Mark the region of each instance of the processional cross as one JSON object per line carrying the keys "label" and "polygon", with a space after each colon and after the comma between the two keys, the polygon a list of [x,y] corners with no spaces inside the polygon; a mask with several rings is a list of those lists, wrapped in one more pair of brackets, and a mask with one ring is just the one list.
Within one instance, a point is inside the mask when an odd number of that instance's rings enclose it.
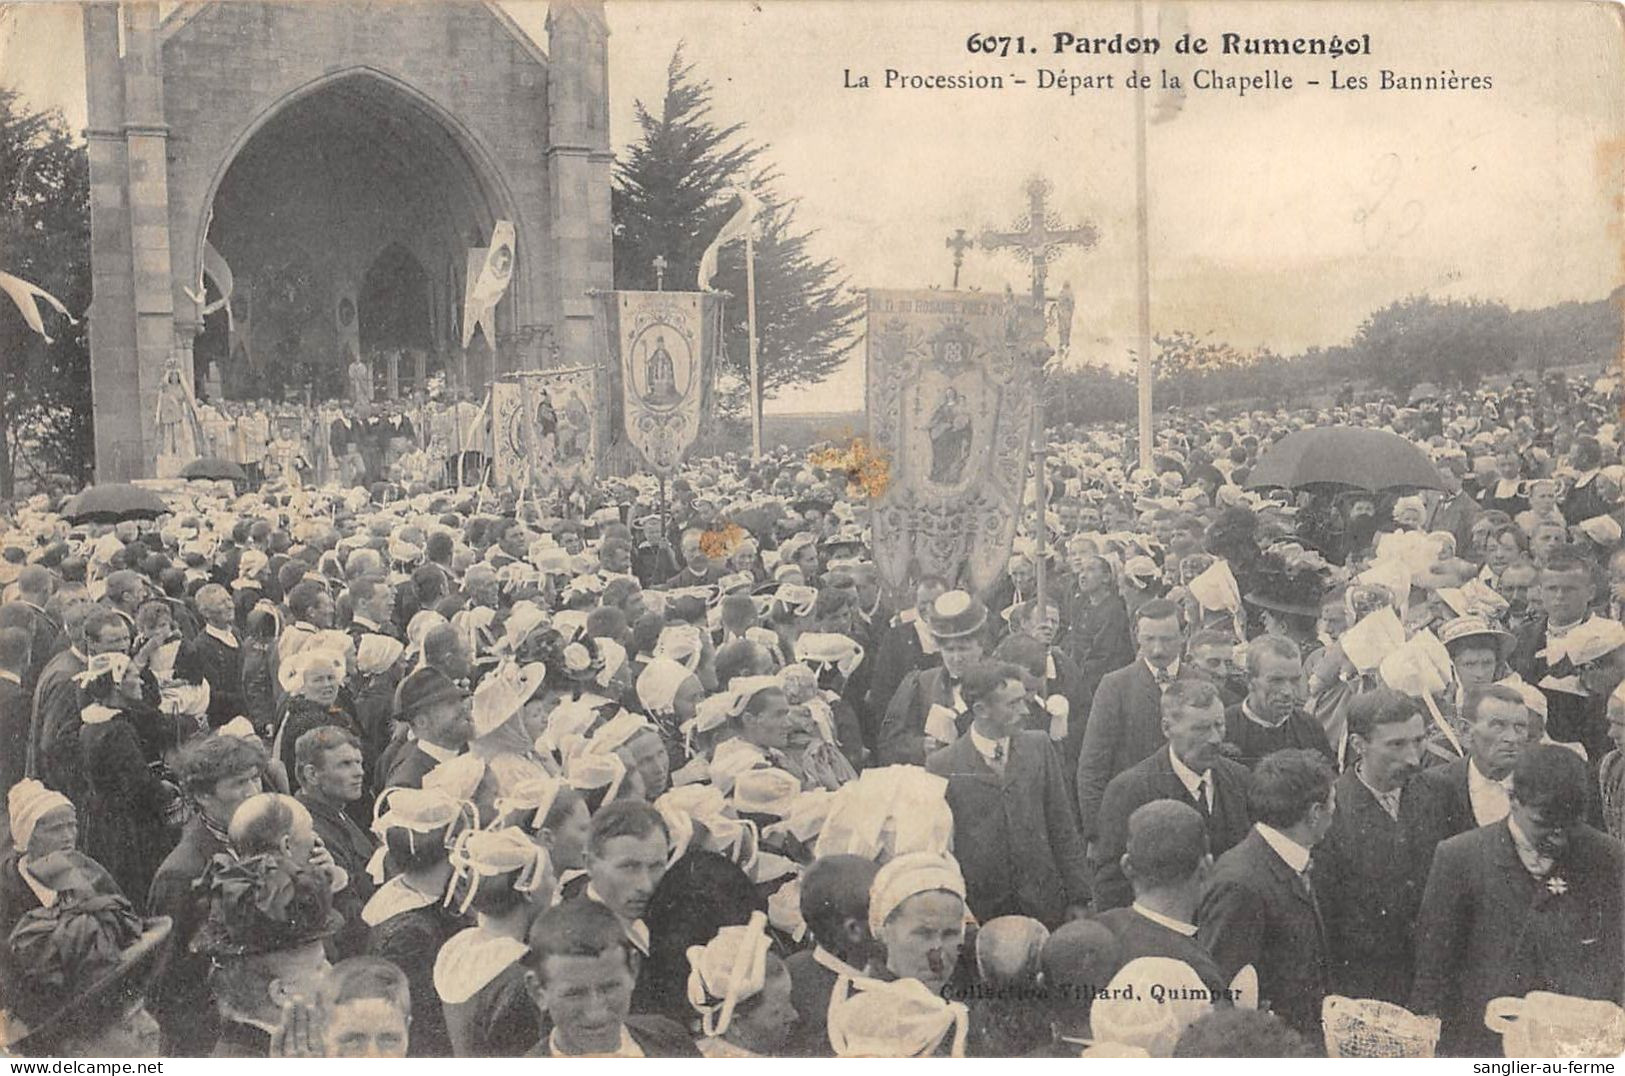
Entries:
{"label": "processional cross", "polygon": [[[1009,249],[1031,264],[1032,282],[1032,310],[1018,315],[1035,338],[1038,346],[1026,350],[1040,368],[1052,353],[1043,341],[1046,306],[1045,284],[1049,262],[1063,246],[1092,247],[1098,240],[1098,230],[1090,222],[1074,228],[1064,227],[1046,203],[1052,188],[1048,180],[1035,175],[1025,185],[1029,208],[1010,232],[984,230],[980,238],[980,246],[986,250]],[[1033,408],[1032,437],[1034,452],[1034,476],[1037,492],[1037,603],[1041,610],[1046,604],[1047,486],[1045,471],[1046,440],[1042,393]]]}
{"label": "processional cross", "polygon": [[1009,249],[1031,264],[1033,301],[1042,307],[1046,300],[1045,287],[1048,265],[1063,246],[1076,246],[1087,249],[1096,243],[1099,233],[1093,224],[1086,223],[1079,227],[1065,228],[1046,203],[1052,187],[1050,181],[1036,175],[1024,185],[1029,204],[1027,212],[1018,219],[1012,231],[1006,232],[984,230],[979,241],[984,250]]}
{"label": "processional cross", "polygon": [[653,260],[652,265],[656,273],[657,283],[657,291],[663,291],[663,283],[664,273],[668,265],[667,261],[663,255],[657,255]]}

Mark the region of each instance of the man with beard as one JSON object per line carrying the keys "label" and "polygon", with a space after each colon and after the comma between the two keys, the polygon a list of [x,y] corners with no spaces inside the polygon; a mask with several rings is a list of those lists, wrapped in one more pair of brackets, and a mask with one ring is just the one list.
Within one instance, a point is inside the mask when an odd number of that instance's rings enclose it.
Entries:
{"label": "man with beard", "polygon": [[1375,998],[1402,1005],[1408,1001],[1412,976],[1412,930],[1425,876],[1415,869],[1404,824],[1409,805],[1404,801],[1406,783],[1419,769],[1427,723],[1415,700],[1384,686],[1355,697],[1348,706],[1349,733],[1359,761],[1337,780],[1337,801],[1329,834],[1315,849],[1312,877],[1325,922],[1330,960],[1330,988],[1347,997]]}
{"label": "man with beard", "polygon": [[1515,633],[1521,634],[1526,626],[1539,620],[1540,616],[1538,588],[1541,572],[1531,561],[1523,560],[1508,565],[1497,582],[1496,589],[1509,605],[1506,617],[1508,627]]}
{"label": "man with beard", "polygon": [[1210,852],[1217,857],[1236,845],[1247,835],[1252,820],[1246,800],[1250,778],[1246,768],[1222,756],[1221,749],[1225,717],[1215,687],[1208,682],[1191,680],[1172,683],[1161,699],[1162,727],[1168,744],[1113,779],[1107,787],[1100,810],[1097,836],[1089,852],[1094,874],[1094,904],[1097,911],[1128,905],[1134,894],[1121,862],[1128,843],[1130,817],[1141,805],[1165,798],[1192,805],[1203,818]]}
{"label": "man with beard", "polygon": [[1584,824],[1586,766],[1574,753],[1558,745],[1534,745],[1519,759],[1513,771],[1509,813],[1505,821],[1444,840],[1435,853],[1417,924],[1416,978],[1409,1008],[1442,1018],[1439,1056],[1493,1056],[1502,1045],[1485,1024],[1485,1005],[1498,997],[1520,997],[1534,990],[1618,1002],[1625,987],[1625,902],[1622,898],[1625,856],[1620,843]]}
{"label": "man with beard", "polygon": [[1226,742],[1236,747],[1235,758],[1250,769],[1273,751],[1292,748],[1317,750],[1335,765],[1337,757],[1320,723],[1298,705],[1303,686],[1302,660],[1299,646],[1290,639],[1267,634],[1249,643],[1246,659],[1249,693],[1244,700],[1226,711]]}
{"label": "man with beard", "polygon": [[1087,706],[1104,676],[1129,664],[1135,655],[1127,610],[1117,590],[1112,565],[1101,556],[1085,555],[1075,563],[1076,591],[1067,598],[1062,619],[1067,626],[1058,643],[1079,668],[1080,695]]}
{"label": "man with beard", "polygon": [[415,670],[402,681],[396,693],[396,720],[409,724],[411,738],[387,765],[380,761],[380,769],[385,771],[383,787],[422,787],[424,776],[440,763],[456,757],[466,748],[472,733],[471,702],[468,692],[433,667]]}

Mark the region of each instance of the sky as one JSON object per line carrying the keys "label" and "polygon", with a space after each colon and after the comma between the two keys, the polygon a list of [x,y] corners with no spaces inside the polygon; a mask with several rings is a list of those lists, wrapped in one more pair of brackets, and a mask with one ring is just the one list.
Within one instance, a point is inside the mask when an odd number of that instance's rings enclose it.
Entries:
{"label": "sky", "polygon": [[[1602,297],[1625,281],[1619,192],[1625,184],[1625,39],[1619,8],[1567,0],[1437,3],[1214,3],[1146,6],[1145,31],[1168,37],[1149,67],[1187,73],[1196,65],[1232,74],[1275,70],[1298,81],[1292,92],[1189,91],[1178,116],[1147,131],[1152,331],[1193,330],[1245,348],[1267,346],[1282,353],[1348,341],[1368,313],[1408,294],[1495,299],[1519,309]],[[1051,291],[1070,281],[1077,299],[1071,360],[1128,366],[1136,335],[1135,124],[1130,57],[1050,53],[1055,31],[1090,38],[1134,31],[1134,4],[762,0],[609,1],[612,137],[618,148],[636,137],[635,101],[657,107],[675,45],[714,86],[714,113],[767,145],[817,254],[838,260],[853,288],[949,287],[953,268],[944,240],[956,229],[1008,228],[1024,209],[1023,182],[1037,172],[1052,182],[1052,208],[1065,224],[1093,223],[1101,235],[1093,249],[1066,249],[1050,266]],[[70,5],[30,4],[14,9],[0,29],[0,81],[83,124],[83,72],[77,10]],[[1169,50],[1180,29],[1214,41],[1226,31],[1261,37],[1372,36],[1371,57],[1175,57]],[[1002,91],[843,89],[845,70],[879,81],[886,68],[921,74],[991,73],[1030,79]],[[1490,91],[1332,91],[1330,69],[1377,83],[1379,71],[1490,76]],[[862,399],[861,344],[846,367],[826,384],[782,394],[769,411],[859,410]],[[985,290],[1024,289],[1027,267],[1007,254],[968,250],[960,284]],[[1023,34],[1036,55],[991,60],[965,51],[971,33]],[[1037,68],[1114,76],[1114,90],[1038,90]],[[502,6],[545,46],[546,4],[510,0]]]}

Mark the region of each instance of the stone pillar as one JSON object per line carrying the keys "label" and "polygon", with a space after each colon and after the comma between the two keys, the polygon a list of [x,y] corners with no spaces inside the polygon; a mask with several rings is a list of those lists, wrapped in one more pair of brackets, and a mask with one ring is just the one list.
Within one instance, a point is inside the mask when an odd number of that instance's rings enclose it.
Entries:
{"label": "stone pillar", "polygon": [[129,387],[138,383],[132,247],[126,191],[128,173],[125,136],[124,77],[119,51],[119,7],[115,2],[88,3],[82,15],[86,62],[87,142],[90,189],[91,262],[93,299],[88,313],[97,480],[112,481],[136,476],[142,438],[139,410],[129,402]]}
{"label": "stone pillar", "polygon": [[157,399],[162,373],[172,354],[183,356],[182,375],[190,380],[190,330],[176,324],[170,252],[167,147],[168,130],[164,123],[157,2],[126,3],[123,59],[118,54],[119,5],[98,3],[87,7],[84,18],[89,156],[91,169],[93,306],[91,321],[92,392],[96,423],[97,477],[104,482],[153,474]]}
{"label": "stone pillar", "polygon": [[[613,288],[612,228],[610,198],[613,155],[610,142],[607,40],[609,33],[602,0],[552,0],[547,21],[550,59],[548,78],[550,228],[559,285],[549,364],[572,366],[600,361],[595,338],[595,302],[587,292]],[[595,379],[600,403],[595,416],[601,473],[605,471],[610,457],[608,379],[601,370]]]}
{"label": "stone pillar", "polygon": [[559,279],[558,314],[552,319],[566,365],[592,361],[594,304],[586,292],[613,287],[610,205],[612,154],[610,143],[607,62],[608,28],[601,0],[553,0],[547,20],[551,64],[548,71],[550,227]]}

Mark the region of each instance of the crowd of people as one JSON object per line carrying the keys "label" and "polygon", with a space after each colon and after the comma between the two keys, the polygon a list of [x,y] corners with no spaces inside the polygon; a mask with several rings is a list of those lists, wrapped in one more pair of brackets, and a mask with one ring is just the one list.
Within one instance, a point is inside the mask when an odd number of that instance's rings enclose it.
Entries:
{"label": "crowd of people", "polygon": [[[792,452],[690,461],[665,500],[650,477],[602,480],[572,519],[425,471],[368,484],[349,474],[273,475],[250,492],[196,485],[157,520],[73,525],[48,495],[9,505],[0,555],[0,760],[10,848],[0,865],[0,1040],[13,1055],[218,1056],[1499,1056],[1488,1008],[1578,1055],[1618,1052],[1625,990],[1625,541],[1619,398],[1608,386],[1518,383],[1504,389],[1298,411],[1163,415],[1152,468],[1137,467],[1128,429],[1053,429],[1044,494],[1032,486],[1006,572],[983,594],[931,573],[890,590],[876,568],[861,486]],[[1388,428],[1412,438],[1439,467],[1442,491],[1251,490],[1248,472],[1289,431],[1331,424]]]}
{"label": "crowd of people", "polygon": [[479,480],[480,459],[465,460],[464,453],[483,454],[486,415],[468,393],[431,399],[420,393],[401,400],[331,401],[318,405],[263,400],[202,400],[195,406],[197,454],[235,463],[254,484],[266,480],[301,486],[336,484],[348,488],[389,481],[428,484],[457,483],[459,461],[468,467],[467,482]]}

